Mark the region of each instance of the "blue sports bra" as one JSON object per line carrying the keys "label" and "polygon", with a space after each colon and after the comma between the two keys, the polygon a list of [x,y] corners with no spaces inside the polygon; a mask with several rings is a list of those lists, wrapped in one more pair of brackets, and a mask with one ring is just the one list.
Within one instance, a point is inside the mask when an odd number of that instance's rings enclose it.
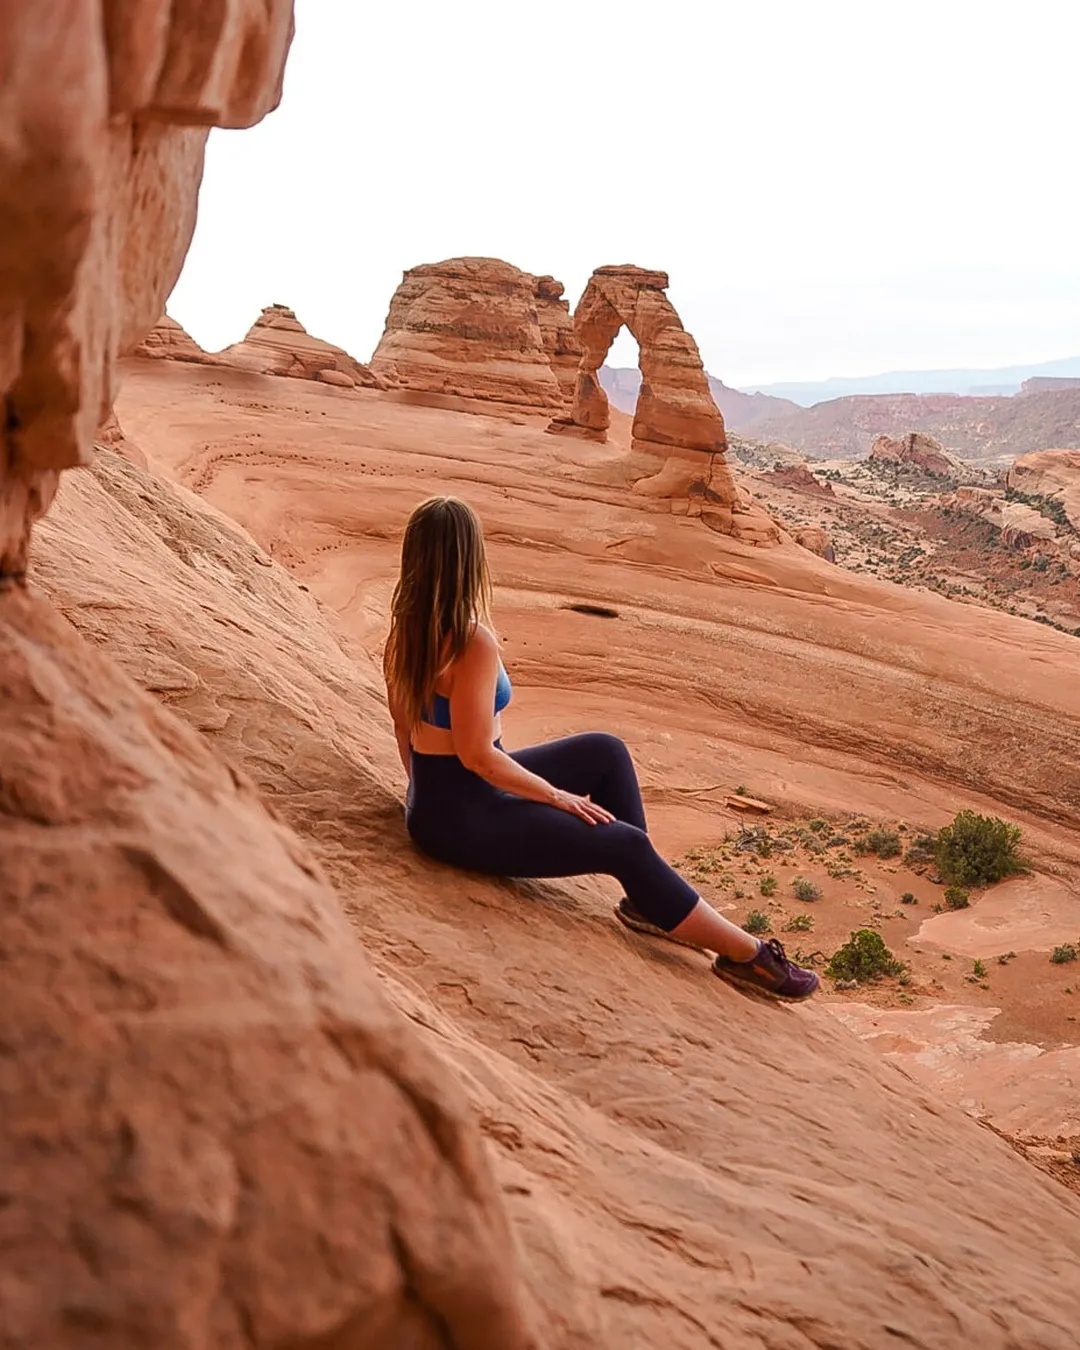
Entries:
{"label": "blue sports bra", "polygon": [[[446,696],[434,693],[431,707],[426,710],[422,720],[427,724],[446,729],[451,729],[450,701]],[[506,671],[500,660],[494,703],[494,712],[496,716],[511,702],[512,686]]]}

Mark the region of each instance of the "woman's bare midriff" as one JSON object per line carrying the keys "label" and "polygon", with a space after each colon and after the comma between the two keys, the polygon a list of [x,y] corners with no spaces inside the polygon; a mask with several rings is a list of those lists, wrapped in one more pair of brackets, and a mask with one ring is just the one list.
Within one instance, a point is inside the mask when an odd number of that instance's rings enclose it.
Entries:
{"label": "woman's bare midriff", "polygon": [[[435,755],[455,755],[452,731],[426,723],[421,723],[413,730],[410,740],[411,746],[417,753]],[[496,715],[494,722],[494,740],[501,738],[501,716]]]}

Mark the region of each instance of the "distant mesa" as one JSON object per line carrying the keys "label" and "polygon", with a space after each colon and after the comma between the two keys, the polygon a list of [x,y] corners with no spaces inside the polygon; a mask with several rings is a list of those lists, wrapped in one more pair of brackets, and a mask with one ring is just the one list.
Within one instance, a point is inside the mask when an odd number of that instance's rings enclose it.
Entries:
{"label": "distant mesa", "polygon": [[1068,377],[1036,376],[1023,381],[1020,390],[1020,395],[1026,395],[1040,393],[1050,393],[1073,390],[1080,390],[1080,376]]}
{"label": "distant mesa", "polygon": [[870,454],[870,461],[891,462],[898,466],[915,468],[933,476],[946,477],[953,476],[962,469],[959,462],[948,454],[944,446],[932,436],[919,432],[911,432],[898,438],[881,435],[874,440]]}
{"label": "distant mesa", "polygon": [[773,485],[810,495],[831,498],[836,497],[831,483],[817,478],[805,464],[789,466],[780,466],[762,473],[760,477]]}
{"label": "distant mesa", "polygon": [[550,413],[562,410],[570,390],[569,369],[576,366],[576,344],[561,284],[550,277],[535,277],[501,260],[481,257],[461,257],[415,267],[406,272],[391,301],[383,333],[371,361],[371,371],[421,402],[464,400]]}
{"label": "distant mesa", "polygon": [[631,453],[624,468],[635,492],[669,502],[672,512],[697,516],[715,530],[756,543],[774,543],[781,536],[773,521],[738,493],[725,457],[727,442],[723,418],[713,399],[697,346],[665,293],[669,283],[667,274],[627,264],[600,267],[593,273],[576,308],[573,323],[582,350],[570,409],[552,421],[548,431],[604,441],[610,424],[610,407],[598,373],[617,334],[625,325],[639,345],[641,378],[632,427]]}
{"label": "distant mesa", "polygon": [[[706,372],[709,390],[724,419],[726,430],[747,432],[757,424],[766,420],[800,412],[799,405],[791,401],[762,393],[749,393],[729,387],[721,380]],[[599,369],[598,378],[612,406],[623,412],[633,413],[641,383],[641,374],[637,368],[610,367],[605,364]]]}
{"label": "distant mesa", "polygon": [[219,363],[258,373],[319,381],[341,387],[385,388],[388,382],[375,374],[343,349],[309,334],[291,309],[279,303],[265,307],[242,341],[232,345],[216,355]]}

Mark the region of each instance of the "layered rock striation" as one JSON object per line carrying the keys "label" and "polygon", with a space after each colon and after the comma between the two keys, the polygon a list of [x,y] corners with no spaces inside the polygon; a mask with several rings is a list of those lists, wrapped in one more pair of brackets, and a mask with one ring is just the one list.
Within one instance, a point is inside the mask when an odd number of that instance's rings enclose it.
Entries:
{"label": "layered rock striation", "polygon": [[553,353],[564,366],[569,339],[557,310],[562,287],[550,278],[537,278],[505,262],[493,258],[464,257],[416,267],[406,272],[392,299],[382,337],[371,360],[371,371],[408,392],[506,405],[544,412],[561,410],[565,395],[552,366]]}
{"label": "layered rock striation", "polygon": [[219,363],[263,374],[315,380],[341,387],[385,388],[387,382],[341,348],[309,334],[292,310],[284,305],[274,304],[265,307],[242,341],[226,348],[214,358]]}
{"label": "layered rock striation", "polygon": [[550,364],[561,391],[565,409],[572,407],[577,385],[577,377],[582,351],[570,312],[568,301],[563,298],[564,285],[552,277],[546,275],[532,278],[537,314],[545,349]]}
{"label": "layered rock striation", "polygon": [[132,355],[145,358],[184,361],[200,364],[217,364],[218,359],[216,355],[203,350],[179,323],[165,312],[133,350]]}

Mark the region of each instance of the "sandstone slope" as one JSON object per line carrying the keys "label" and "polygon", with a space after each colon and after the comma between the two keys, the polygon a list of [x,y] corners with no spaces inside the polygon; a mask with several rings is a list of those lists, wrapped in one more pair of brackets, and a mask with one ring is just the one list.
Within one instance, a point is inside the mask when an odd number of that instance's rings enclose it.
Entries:
{"label": "sandstone slope", "polygon": [[176,320],[164,313],[134,349],[132,355],[153,359],[163,359],[187,361],[203,364],[215,364],[218,358],[215,354],[205,352]]}
{"label": "sandstone slope", "polygon": [[[67,614],[208,737],[219,754],[253,777],[329,868],[398,1005],[459,1070],[488,1142],[532,1288],[546,1311],[551,1346],[831,1346],[871,1350],[896,1337],[942,1349],[969,1342],[1066,1350],[1077,1308],[1066,1274],[1080,1252],[1080,1208],[1007,1149],[840,1031],[823,1008],[792,1011],[746,1000],[712,980],[699,960],[644,945],[612,926],[607,889],[592,882],[516,885],[453,874],[411,851],[400,824],[400,777],[377,691],[375,644],[383,625],[396,544],[385,527],[423,490],[424,475],[470,493],[489,517],[506,649],[517,683],[515,740],[580,724],[591,713],[634,737],[654,813],[670,840],[716,813],[686,792],[723,758],[748,754],[765,773],[760,694],[749,712],[721,712],[696,758],[685,733],[700,709],[685,680],[713,623],[692,615],[720,589],[732,622],[746,569],[763,558],[688,521],[645,511],[633,496],[575,490],[557,440],[502,423],[401,407],[359,423],[330,395],[305,385],[280,416],[255,411],[264,443],[251,446],[250,382],[210,390],[220,372],[143,364],[119,410],[153,460],[169,464],[218,504],[239,508],[270,552],[288,561],[322,599],[316,604],[223,516],[112,458],[66,493],[41,532],[41,580]],[[827,597],[799,557],[772,555],[773,588],[761,591],[766,633],[790,600],[821,605]],[[793,791],[850,788],[857,756],[822,762],[812,733],[793,772]],[[594,639],[592,619],[556,609],[559,599],[603,592],[623,618]],[[676,739],[668,750],[640,715],[664,680]],[[537,492],[558,494],[568,552],[537,524]],[[194,432],[212,407],[223,439],[203,450]],[[572,704],[550,687],[567,659],[577,670]],[[78,565],[90,541],[106,541],[100,573]],[[909,799],[945,800],[941,789],[913,780]],[[874,589],[862,586],[847,597],[866,607]],[[508,470],[510,441],[528,463]]]}
{"label": "sandstone slope", "polygon": [[1048,449],[1019,457],[1008,471],[1007,484],[1009,488],[1027,498],[1038,498],[1048,505],[1056,505],[1073,533],[1080,535],[1080,450]]}

